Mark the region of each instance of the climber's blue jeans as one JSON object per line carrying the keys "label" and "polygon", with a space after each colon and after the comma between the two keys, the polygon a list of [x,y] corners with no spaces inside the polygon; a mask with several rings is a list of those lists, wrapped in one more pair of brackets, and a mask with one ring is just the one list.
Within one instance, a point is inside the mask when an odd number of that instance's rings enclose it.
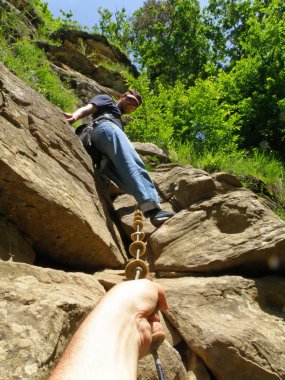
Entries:
{"label": "climber's blue jeans", "polygon": [[154,208],[160,208],[158,195],[154,185],[148,174],[144,164],[124,132],[118,126],[111,122],[107,121],[102,121],[91,133],[91,142],[94,147],[107,157],[107,161],[103,159],[101,163],[100,170],[101,174],[106,176],[127,193],[133,195],[140,206],[141,210],[145,212]]}

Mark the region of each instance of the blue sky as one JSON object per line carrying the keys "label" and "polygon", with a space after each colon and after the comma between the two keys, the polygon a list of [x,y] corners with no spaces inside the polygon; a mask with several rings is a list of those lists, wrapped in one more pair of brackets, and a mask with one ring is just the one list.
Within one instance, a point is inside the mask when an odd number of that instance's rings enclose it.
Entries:
{"label": "blue sky", "polygon": [[[72,11],[73,15],[73,19],[77,21],[82,26],[87,26],[91,27],[98,22],[98,18],[97,9],[100,7],[109,9],[112,12],[125,8],[130,16],[135,11],[144,4],[144,0],[79,0],[45,0],[44,2],[48,3],[48,6],[50,10],[55,17],[61,16],[60,9],[61,9],[65,12]],[[201,8],[207,4],[207,0],[200,0]]]}

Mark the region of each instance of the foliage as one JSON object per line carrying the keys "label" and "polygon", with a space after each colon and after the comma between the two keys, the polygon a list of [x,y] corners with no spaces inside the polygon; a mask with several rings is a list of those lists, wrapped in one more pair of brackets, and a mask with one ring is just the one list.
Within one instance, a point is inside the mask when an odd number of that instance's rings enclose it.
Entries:
{"label": "foliage", "polygon": [[247,21],[249,16],[252,2],[251,0],[209,0],[209,5],[203,11],[204,16],[203,18],[206,29],[207,36],[211,42],[212,52],[212,59],[219,68],[224,68],[228,66],[232,67],[237,60],[241,59],[243,55],[240,38],[246,33],[248,33]]}
{"label": "foliage", "polygon": [[173,128],[171,124],[171,118],[170,109],[166,104],[167,92],[163,90],[155,93],[155,91],[150,89],[150,81],[146,74],[142,74],[137,80],[128,75],[128,79],[131,88],[134,88],[139,91],[143,98],[143,103],[131,117],[127,126],[126,131],[129,137],[134,141],[138,141],[145,142],[150,141],[162,147],[167,146],[168,142],[172,138]]}
{"label": "foliage", "polygon": [[177,128],[180,137],[184,140],[192,141],[197,148],[202,149],[212,149],[216,150],[222,148],[229,151],[236,147],[236,132],[239,128],[239,118],[237,114],[233,112],[231,105],[224,101],[223,97],[224,89],[213,77],[206,80],[197,80],[195,86],[182,90],[187,97],[187,102],[183,104],[177,98],[177,109],[179,106],[184,125],[183,129]]}
{"label": "foliage", "polygon": [[222,93],[223,87],[220,88],[218,83],[210,78],[206,81],[198,80],[195,86],[188,88],[181,82],[177,82],[175,86],[164,86],[159,82],[151,90],[150,85],[150,81],[145,74],[137,80],[133,80],[132,85],[141,92],[144,100],[143,106],[136,111],[130,124],[127,129],[132,139],[143,141],[151,141],[161,146],[166,146],[172,141],[181,141],[185,142],[190,141],[197,150],[207,150],[211,149],[216,150],[222,147],[226,152],[236,148],[236,137],[235,133],[239,127],[239,120],[235,113],[231,113],[231,106],[222,101]]}
{"label": "foliage", "polygon": [[159,80],[165,84],[170,85],[179,80],[186,84],[192,84],[196,78],[203,75],[203,66],[207,62],[208,52],[208,44],[204,34],[204,30],[200,15],[200,9],[198,0],[147,0],[141,8],[132,15],[132,46],[135,56],[142,67],[147,69],[149,77],[153,80]]}
{"label": "foliage", "polygon": [[216,63],[217,68],[222,66],[222,72],[217,73],[218,80],[224,83],[225,89],[224,100],[233,106],[233,111],[239,115],[242,126],[239,133],[239,144],[241,148],[251,149],[265,143],[274,151],[278,152],[284,160],[285,154],[283,147],[285,139],[284,114],[285,96],[285,20],[284,13],[285,7],[282,0],[256,0],[252,1],[246,0],[210,0],[209,6],[204,15],[208,28],[208,35],[212,40],[213,59]]}
{"label": "foliage", "polygon": [[114,62],[105,58],[101,58],[100,61],[99,66],[101,66],[105,68],[114,73],[120,73],[120,75],[124,76],[126,72],[130,71],[128,70],[130,69],[123,64],[124,63]]}
{"label": "foliage", "polygon": [[1,38],[7,42],[12,43],[18,38],[22,36],[28,36],[29,32],[27,27],[24,21],[24,14],[29,10],[25,9],[23,12],[15,13],[10,11],[9,7],[1,6],[0,11],[0,30]]}
{"label": "foliage", "polygon": [[11,70],[15,72],[15,74],[33,88],[43,94],[51,102],[64,110],[72,109],[76,107],[77,99],[68,89],[64,88],[58,76],[52,73],[48,61],[43,51],[26,39],[19,40],[14,44],[12,48],[6,43],[4,39],[0,37],[0,55],[1,59],[7,66]]}
{"label": "foliage", "polygon": [[209,6],[205,8],[203,20],[207,31],[207,36],[211,42],[213,58],[218,66],[232,68],[240,59],[252,56],[253,51],[259,55],[263,49],[263,54],[271,56],[274,46],[274,42],[280,43],[282,39],[285,6],[282,0],[209,0]]}
{"label": "foliage", "polygon": [[274,210],[277,215],[282,219],[285,221],[285,212],[283,207],[281,206],[280,206],[275,210]]}
{"label": "foliage", "polygon": [[[20,78],[33,88],[43,94],[51,102],[64,110],[74,109],[78,101],[75,95],[71,93],[67,87],[63,85],[58,76],[52,72],[46,54],[41,49],[36,46],[36,41],[33,40],[34,37],[43,37],[48,35],[51,30],[47,28],[54,28],[60,25],[59,21],[53,19],[51,14],[47,7],[47,4],[43,3],[39,0],[31,0],[29,5],[22,11],[15,13],[5,9],[1,9],[0,16],[0,57],[2,62]],[[34,8],[44,21],[44,23],[35,35],[31,34],[24,20],[26,14]]]}
{"label": "foliage", "polygon": [[[228,145],[232,136],[234,145],[238,144],[241,149],[251,149],[265,145],[285,159],[284,143],[285,139],[285,12],[284,0],[209,0],[209,6],[204,10],[202,19],[197,0],[147,0],[141,8],[135,12],[129,21],[125,16],[124,23],[116,24],[122,35],[130,36],[135,56],[150,80],[149,87],[155,95],[160,84],[168,94],[167,86],[175,87],[177,82],[191,89],[187,94],[189,102],[184,99],[181,104],[187,103],[183,112],[173,105],[172,110],[176,117],[171,120],[175,138],[182,137],[183,141],[196,141],[199,136],[201,145],[208,147],[206,142],[216,140],[218,145],[225,135],[225,130],[231,130],[224,142]],[[101,31],[114,40],[121,38],[114,31],[115,26],[110,12],[106,10],[102,15],[102,26]],[[170,109],[168,103],[163,109]],[[213,120],[208,116],[213,112]]]}
{"label": "foliage", "polygon": [[61,9],[60,12],[62,15],[63,16],[59,18],[60,20],[60,24],[58,28],[59,29],[62,31],[71,29],[72,30],[85,30],[89,31],[89,28],[85,26],[80,25],[77,21],[73,19],[73,13],[71,10],[67,12],[66,12]]}
{"label": "foliage", "polygon": [[130,52],[130,34],[131,26],[125,8],[117,11],[113,14],[112,12],[105,8],[99,7],[97,10],[100,16],[99,25],[95,24],[93,27],[93,32],[104,35],[110,42],[118,47],[125,52]]}
{"label": "foliage", "polygon": [[48,34],[61,27],[61,22],[60,18],[54,18],[51,12],[48,8],[48,3],[44,2],[40,0],[29,0],[30,5],[28,6],[30,7],[36,10],[36,11],[42,19],[44,23],[43,25],[38,27],[39,36],[44,39],[48,39]]}

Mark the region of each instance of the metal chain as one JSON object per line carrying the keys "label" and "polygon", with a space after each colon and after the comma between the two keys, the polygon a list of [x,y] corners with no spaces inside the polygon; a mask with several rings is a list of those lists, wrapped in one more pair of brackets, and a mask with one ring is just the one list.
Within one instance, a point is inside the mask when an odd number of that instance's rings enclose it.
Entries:
{"label": "metal chain", "polygon": [[[146,243],[142,241],[145,239],[145,234],[143,231],[143,224],[142,219],[143,215],[137,205],[134,215],[133,228],[135,232],[131,233],[131,239],[134,241],[130,244],[129,253],[136,259],[131,259],[128,263],[125,268],[125,275],[128,280],[137,280],[142,279],[147,277],[149,273],[148,267],[145,261],[139,258],[144,255],[146,251]],[[153,333],[152,340],[151,351],[155,363],[158,376],[159,380],[165,380],[162,366],[157,351],[159,347],[165,339],[165,335],[163,332]]]}

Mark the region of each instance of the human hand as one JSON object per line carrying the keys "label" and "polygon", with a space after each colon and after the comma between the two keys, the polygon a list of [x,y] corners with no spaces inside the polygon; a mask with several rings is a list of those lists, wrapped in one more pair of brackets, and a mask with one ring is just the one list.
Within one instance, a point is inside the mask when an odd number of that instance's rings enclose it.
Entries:
{"label": "human hand", "polygon": [[157,311],[167,311],[168,305],[163,288],[157,283],[147,280],[135,280],[121,283],[113,288],[107,293],[106,298],[113,306],[115,305],[121,309],[121,313],[128,314],[136,319],[135,320],[138,336],[139,358],[141,358],[149,353],[152,340],[152,333],[162,331],[162,327],[160,323],[160,318]]}
{"label": "human hand", "polygon": [[149,353],[152,340],[152,333],[162,330],[158,314],[159,310],[164,311],[168,307],[163,288],[159,284],[145,279],[123,282],[113,287],[102,299],[99,303],[89,314],[82,323],[70,341],[62,357],[48,380],[74,380],[81,379],[84,373],[84,380],[103,379],[135,380],[137,376],[137,367],[138,359]]}
{"label": "human hand", "polygon": [[74,114],[68,113],[63,112],[63,114],[68,122],[70,123],[68,124],[73,124],[76,120],[74,116],[72,115]]}

